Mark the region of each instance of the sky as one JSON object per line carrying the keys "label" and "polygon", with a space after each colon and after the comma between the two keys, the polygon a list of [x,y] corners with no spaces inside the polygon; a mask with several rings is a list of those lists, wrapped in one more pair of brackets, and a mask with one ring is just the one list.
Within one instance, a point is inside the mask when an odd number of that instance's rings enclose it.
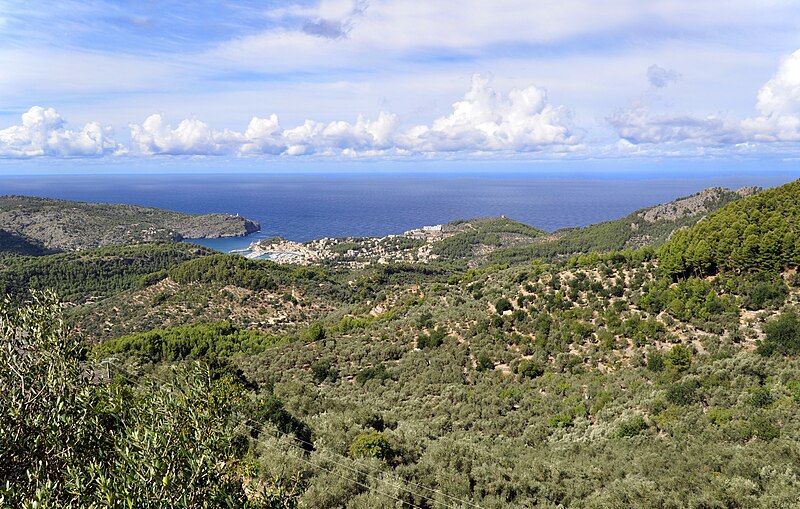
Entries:
{"label": "sky", "polygon": [[664,161],[697,161],[793,168],[800,155],[800,2],[793,0],[610,0],[603,2],[588,0],[405,0],[237,1],[0,1],[0,171],[41,167],[291,168],[291,164],[372,165],[469,162],[508,165],[595,161],[665,165]]}

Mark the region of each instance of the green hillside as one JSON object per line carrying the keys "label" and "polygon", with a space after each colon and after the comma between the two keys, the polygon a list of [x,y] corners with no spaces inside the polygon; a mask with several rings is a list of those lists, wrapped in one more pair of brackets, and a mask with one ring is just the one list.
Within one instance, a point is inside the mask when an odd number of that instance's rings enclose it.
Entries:
{"label": "green hillside", "polygon": [[796,181],[732,204],[713,214],[692,228],[676,232],[672,239],[659,253],[662,270],[674,277],[690,275],[710,275],[719,272],[734,272],[738,273],[758,271],[776,272],[800,264],[800,181]]}
{"label": "green hillside", "polygon": [[449,261],[480,258],[496,250],[522,244],[529,244],[547,232],[507,218],[501,218],[482,218],[467,220],[454,221],[443,226],[443,233],[455,232],[455,234],[433,245],[432,252],[442,259]]}
{"label": "green hillside", "polygon": [[52,289],[65,300],[80,301],[90,298],[102,298],[141,285],[158,278],[158,273],[191,259],[209,255],[215,251],[200,246],[176,243],[154,243],[128,246],[116,246],[87,250],[76,253],[65,253],[34,257],[10,257],[0,260],[0,294],[9,294],[20,300],[26,295],[29,289]]}
{"label": "green hillside", "polygon": [[[680,508],[795,507],[800,499],[800,300],[796,235],[799,182],[740,199],[720,192],[730,202],[709,215],[706,197],[638,212],[616,223],[582,229],[587,241],[576,256],[553,256],[466,269],[463,260],[485,257],[484,248],[518,241],[544,243],[540,232],[507,220],[473,220],[447,225],[460,233],[440,240],[443,262],[302,266],[247,259],[186,246],[162,244],[2,260],[0,280],[13,282],[14,299],[0,304],[1,362],[9,367],[0,376],[0,506],[191,507],[283,507]],[[636,215],[645,223],[638,231],[666,241],[662,250],[636,249],[621,231]],[[63,310],[51,295],[25,293],[25,286],[54,286],[71,305]],[[667,236],[682,221],[691,226]]]}

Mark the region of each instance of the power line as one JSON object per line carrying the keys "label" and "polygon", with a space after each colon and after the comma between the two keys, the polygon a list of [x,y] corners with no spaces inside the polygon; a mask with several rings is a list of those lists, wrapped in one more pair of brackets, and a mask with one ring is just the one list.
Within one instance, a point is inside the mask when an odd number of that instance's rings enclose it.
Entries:
{"label": "power line", "polygon": [[[402,489],[408,493],[423,499],[434,504],[450,507],[450,505],[399,485],[393,484],[386,480],[362,471],[343,463],[328,458],[328,460],[337,465],[356,473],[364,475],[372,479],[398,489]],[[404,480],[373,467],[368,467],[375,471],[386,474],[402,483],[409,484],[429,490],[433,491],[458,502],[461,504],[465,504],[480,508],[471,502],[456,498],[433,489],[422,486],[407,480]],[[277,432],[290,440],[297,441],[314,446],[312,444],[282,432],[276,428]],[[240,423],[241,426],[248,428],[253,431],[263,432],[263,427],[257,428],[245,423]],[[330,451],[324,451],[333,456],[340,457],[353,462],[352,458]],[[300,446],[290,442],[289,445],[304,453],[309,452]]]}
{"label": "power line", "polygon": [[[371,479],[396,489],[401,489],[410,494],[425,500],[431,503],[450,508],[448,504],[391,482],[343,463],[328,458],[329,461],[354,473],[364,475]],[[461,505],[465,504],[477,509],[481,509],[480,506],[470,501],[458,498],[443,492],[414,482],[386,472],[370,465],[359,463],[359,465],[371,470],[388,476],[399,482],[440,495]],[[356,480],[344,476],[319,465],[316,465],[305,458],[297,457],[299,460],[326,471],[358,485],[416,508],[418,507],[408,502],[370,487]],[[277,428],[273,428],[276,432],[291,441],[287,444],[305,454],[309,451],[292,442],[298,442],[309,446],[314,450],[315,444],[283,432]],[[256,427],[242,421],[236,425],[260,433],[264,432],[263,425]],[[353,459],[333,451],[325,450],[324,451],[332,456],[339,457],[353,463]],[[119,375],[125,380],[135,385],[139,385],[138,381],[127,376]],[[113,364],[114,368],[128,375],[132,375],[118,364]],[[273,446],[270,442],[262,441],[260,443]],[[322,452],[323,449],[316,449]]]}
{"label": "power line", "polygon": [[[411,507],[414,509],[423,509],[418,506],[409,502],[402,500],[402,499],[369,486],[355,479],[352,479],[334,471],[301,457],[294,457],[297,459],[316,468],[323,470],[331,474],[364,487],[368,490],[373,491],[379,494],[393,499]],[[260,442],[266,445],[272,447],[280,452],[286,452],[280,450],[277,445],[266,442]]]}
{"label": "power line", "polygon": [[[395,479],[399,481],[443,496],[461,504],[466,504],[477,509],[481,509],[480,506],[469,501],[457,498],[435,489],[414,482],[409,480],[405,480],[395,475],[394,474]],[[315,444],[287,434],[275,429],[281,434],[293,440],[315,448]],[[367,464],[359,464],[362,466],[375,472],[386,473],[378,468]],[[325,451],[330,454],[352,461],[352,458],[349,458],[341,454],[331,451]],[[433,501],[432,499],[416,493],[411,492],[423,498]],[[442,502],[434,501],[436,503],[440,503]],[[387,474],[391,476],[393,474]],[[306,450],[301,448],[299,449]]]}

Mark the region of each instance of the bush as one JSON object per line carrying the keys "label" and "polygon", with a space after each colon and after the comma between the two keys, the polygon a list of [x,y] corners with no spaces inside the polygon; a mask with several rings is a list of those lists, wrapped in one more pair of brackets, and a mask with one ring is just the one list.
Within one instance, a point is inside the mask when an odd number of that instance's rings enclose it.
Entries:
{"label": "bush", "polygon": [[313,379],[318,383],[328,380],[334,383],[338,377],[338,371],[331,366],[331,362],[327,359],[323,359],[312,363],[311,368]]}
{"label": "bush", "polygon": [[699,389],[699,384],[697,380],[692,379],[681,383],[676,383],[671,385],[667,388],[666,397],[668,402],[678,405],[688,405],[694,403],[698,400],[697,390]]}
{"label": "bush", "polygon": [[640,434],[649,428],[642,415],[637,415],[620,423],[616,432],[615,436],[619,438],[632,437]]}
{"label": "bush", "polygon": [[533,360],[522,360],[517,367],[517,373],[522,377],[531,378],[536,378],[540,376],[544,373],[544,369],[542,365],[538,362]]}
{"label": "bush", "polygon": [[502,314],[506,311],[509,311],[513,309],[512,303],[506,298],[500,298],[495,304],[495,308],[498,314]]}
{"label": "bush", "polygon": [[385,461],[389,461],[394,457],[395,453],[386,435],[380,432],[369,432],[371,433],[360,434],[355,437],[348,448],[348,454],[353,457],[366,457],[377,458]]}
{"label": "bush", "polygon": [[692,358],[692,353],[689,348],[681,344],[675,344],[667,356],[666,363],[668,367],[677,371],[685,371],[691,366]]}
{"label": "bush", "polygon": [[548,423],[550,427],[561,428],[566,428],[574,426],[574,416],[570,414],[557,414],[552,416],[548,419]]}
{"label": "bush", "polygon": [[356,381],[363,386],[368,380],[376,379],[380,381],[392,378],[387,371],[385,365],[381,363],[373,367],[366,368],[358,373],[356,376]]}
{"label": "bush", "polygon": [[325,339],[326,335],[325,329],[323,325],[319,323],[314,323],[306,332],[306,339],[311,342],[319,341],[320,340]]}
{"label": "bush", "polygon": [[751,429],[753,436],[765,441],[769,441],[778,438],[780,435],[780,428],[776,426],[773,422],[764,416],[760,415],[755,415],[750,421]]}
{"label": "bush", "polygon": [[751,396],[751,402],[755,407],[761,408],[769,406],[774,400],[772,395],[769,389],[765,387],[759,387],[755,390],[754,390]]}
{"label": "bush", "polygon": [[54,295],[33,293],[33,302],[13,310],[8,301],[0,302],[0,363],[8,369],[0,370],[0,507],[241,507],[266,507],[262,499],[249,499],[244,490],[245,478],[237,466],[247,449],[242,436],[235,434],[230,417],[239,415],[246,391],[229,377],[215,378],[206,366],[198,364],[174,370],[162,378],[133,386],[93,384],[80,361],[84,354],[77,339],[67,333]]}
{"label": "bush", "polygon": [[653,350],[648,353],[647,358],[647,369],[654,372],[658,372],[663,371],[665,365],[664,356],[658,351]]}
{"label": "bush", "polygon": [[763,328],[765,335],[765,339],[757,346],[757,352],[766,356],[776,353],[781,354],[796,354],[800,353],[800,318],[795,311],[786,311],[777,318],[766,323]]}
{"label": "bush", "polygon": [[423,333],[418,336],[417,343],[417,347],[421,349],[430,348],[435,348],[442,345],[446,336],[444,331],[440,326],[428,335]]}
{"label": "bush", "polygon": [[488,370],[494,370],[494,363],[490,357],[486,352],[481,352],[478,357],[476,361],[476,371],[482,372]]}
{"label": "bush", "polygon": [[774,281],[757,281],[745,284],[742,293],[742,302],[744,307],[751,310],[757,310],[780,307],[784,302],[788,294],[788,289],[785,283],[779,278]]}

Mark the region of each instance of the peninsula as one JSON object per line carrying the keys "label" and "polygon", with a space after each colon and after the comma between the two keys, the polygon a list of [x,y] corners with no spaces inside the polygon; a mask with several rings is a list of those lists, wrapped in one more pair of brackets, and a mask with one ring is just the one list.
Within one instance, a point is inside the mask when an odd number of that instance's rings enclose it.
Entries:
{"label": "peninsula", "polygon": [[187,238],[214,238],[243,236],[260,230],[260,224],[235,214],[188,214],[172,211],[126,204],[91,203],[22,196],[0,196],[0,251],[12,250],[20,254],[41,254],[49,252],[72,251],[114,245],[158,241],[178,241]]}

